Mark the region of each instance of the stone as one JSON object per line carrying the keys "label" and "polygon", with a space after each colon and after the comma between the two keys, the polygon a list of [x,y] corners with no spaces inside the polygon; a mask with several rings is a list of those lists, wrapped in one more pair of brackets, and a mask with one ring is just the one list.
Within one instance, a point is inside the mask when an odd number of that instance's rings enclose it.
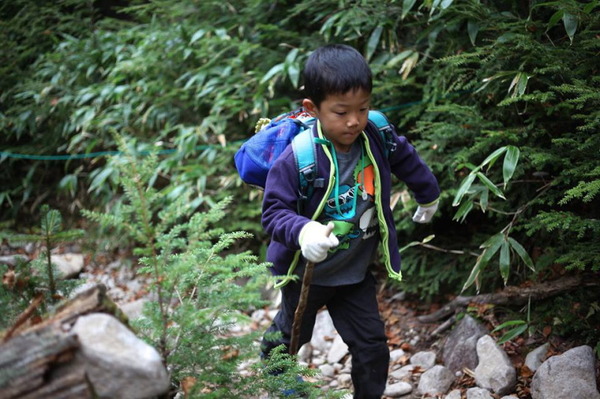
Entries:
{"label": "stone", "polygon": [[400,349],[396,349],[390,352],[390,362],[393,363],[394,363],[402,358],[405,354],[404,350]]}
{"label": "stone", "polygon": [[336,334],[335,328],[332,321],[328,311],[324,310],[317,314],[314,328],[313,329],[313,334],[310,342],[314,349],[321,351],[323,353],[327,353],[331,345],[333,339]]}
{"label": "stone", "polygon": [[462,371],[464,367],[473,371],[478,363],[476,348],[478,339],[487,334],[487,330],[480,323],[467,314],[450,333],[444,344],[442,352],[442,358],[444,365],[454,372]]}
{"label": "stone", "polygon": [[390,384],[385,388],[384,395],[385,396],[394,398],[403,396],[409,394],[413,389],[412,385],[406,382],[399,382],[397,383]]}
{"label": "stone", "polygon": [[528,353],[526,357],[525,364],[531,371],[535,372],[539,367],[542,363],[546,356],[548,349],[549,344],[547,342],[541,346],[535,349]]}
{"label": "stone", "polygon": [[348,347],[342,340],[341,336],[336,335],[332,345],[327,355],[327,363],[337,363],[341,361],[348,353]]}
{"label": "stone", "polygon": [[400,381],[410,381],[412,377],[414,368],[417,366],[410,364],[401,368],[390,373],[390,377]]}
{"label": "stone", "polygon": [[102,398],[145,398],[160,395],[169,389],[170,382],[168,374],[157,351],[151,346],[135,336],[131,331],[114,317],[103,313],[94,313],[89,315],[79,317],[72,330],[78,337],[81,347],[77,353],[75,362],[84,368],[98,396]]}
{"label": "stone", "polygon": [[453,383],[455,378],[453,373],[447,368],[441,365],[436,365],[431,368],[422,374],[418,386],[418,393],[425,395],[434,395],[445,394]]}
{"label": "stone", "polygon": [[78,275],[83,269],[84,265],[84,258],[82,254],[67,253],[65,254],[51,255],[51,261],[56,267],[59,273],[61,278],[66,279],[71,278]]}
{"label": "stone", "polygon": [[503,395],[513,391],[516,385],[516,371],[511,361],[506,353],[499,347],[491,336],[485,335],[478,340],[476,349],[479,360],[479,363],[475,370],[475,381],[478,386],[492,391],[500,395]]}
{"label": "stone", "polygon": [[343,388],[347,388],[351,386],[352,386],[352,379],[350,374],[344,373],[339,375],[337,379],[338,385],[339,387]]}
{"label": "stone", "polygon": [[455,389],[451,391],[443,398],[446,399],[460,399],[462,398],[461,391],[457,389]]}
{"label": "stone", "polygon": [[410,359],[410,363],[415,366],[422,368],[423,370],[427,370],[431,368],[435,365],[436,359],[436,353],[431,351],[422,351],[424,352],[419,352],[413,355]]}
{"label": "stone", "polygon": [[476,387],[472,387],[474,388],[469,388],[467,391],[467,399],[494,399],[494,398],[488,390]]}
{"label": "stone", "polygon": [[17,266],[20,263],[24,263],[28,261],[28,257],[24,255],[16,254],[14,255],[0,256],[0,264],[5,264],[13,268]]}
{"label": "stone", "polygon": [[335,370],[333,366],[329,364],[325,364],[318,367],[321,373],[324,377],[331,378],[335,375]]}
{"label": "stone", "polygon": [[596,399],[600,399],[600,394],[597,389],[595,372],[596,362],[592,348],[590,346],[584,345],[569,350],[562,354],[548,358],[538,369],[534,375],[531,385],[531,393],[532,399],[571,399],[575,398]]}
{"label": "stone", "polygon": [[133,301],[121,304],[120,307],[124,314],[131,320],[140,319],[143,315],[143,309],[145,304],[149,301],[144,298],[140,298],[140,299]]}

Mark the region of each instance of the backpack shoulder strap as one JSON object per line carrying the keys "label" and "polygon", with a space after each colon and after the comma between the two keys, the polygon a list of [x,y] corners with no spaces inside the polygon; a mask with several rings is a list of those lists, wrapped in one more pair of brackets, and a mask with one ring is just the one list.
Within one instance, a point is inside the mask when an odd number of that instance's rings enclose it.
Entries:
{"label": "backpack shoulder strap", "polygon": [[393,139],[392,134],[392,128],[391,124],[387,118],[382,112],[375,110],[370,110],[368,115],[368,119],[376,126],[381,137],[383,142],[386,155],[387,156],[396,149],[396,144]]}
{"label": "backpack shoulder strap", "polygon": [[315,179],[317,171],[315,147],[311,128],[307,128],[294,137],[292,143],[293,151],[299,175],[299,195],[298,208],[299,214],[303,212],[304,204],[312,194]]}
{"label": "backpack shoulder strap", "polygon": [[311,126],[310,126],[295,136],[292,142],[293,151],[299,175],[299,191],[298,212],[303,214],[305,202],[312,196],[315,187],[324,187],[325,181],[323,178],[317,178],[317,167],[316,146]]}

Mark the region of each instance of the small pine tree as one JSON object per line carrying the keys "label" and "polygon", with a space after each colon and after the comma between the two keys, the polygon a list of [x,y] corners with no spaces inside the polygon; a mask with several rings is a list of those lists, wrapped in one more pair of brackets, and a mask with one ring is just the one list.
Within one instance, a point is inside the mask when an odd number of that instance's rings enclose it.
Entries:
{"label": "small pine tree", "polygon": [[[260,284],[265,284],[266,264],[257,263],[257,258],[248,252],[237,252],[234,246],[239,240],[249,238],[245,232],[225,232],[218,223],[226,216],[225,210],[232,200],[222,201],[206,213],[194,213],[189,195],[183,194],[174,202],[167,202],[164,196],[149,183],[156,172],[156,156],[151,155],[141,159],[130,156],[112,159],[119,171],[119,183],[123,189],[124,201],[119,210],[110,214],[88,211],[84,215],[106,228],[113,228],[116,234],[133,239],[135,243],[134,255],[139,256],[140,272],[151,276],[154,299],[145,308],[145,317],[133,323],[144,337],[158,349],[172,376],[174,390],[183,389],[190,397],[225,398],[251,397],[266,388],[277,391],[277,384],[272,382],[276,377],[262,371],[259,362],[248,375],[239,373],[241,362],[257,360],[259,351],[256,341],[259,333],[235,334],[231,327],[250,321],[246,311],[266,305],[260,298]],[[120,146],[125,152],[126,146],[123,139],[119,138]],[[288,375],[300,369],[288,367]],[[316,392],[314,387],[308,385],[307,389]]]}

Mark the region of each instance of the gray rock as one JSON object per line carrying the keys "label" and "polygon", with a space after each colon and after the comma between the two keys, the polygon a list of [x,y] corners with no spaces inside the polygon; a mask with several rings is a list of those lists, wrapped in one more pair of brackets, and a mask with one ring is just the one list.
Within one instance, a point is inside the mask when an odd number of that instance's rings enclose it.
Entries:
{"label": "gray rock", "polygon": [[443,398],[446,399],[460,399],[462,398],[461,391],[457,389],[455,389],[451,391]]}
{"label": "gray rock", "polygon": [[600,395],[596,385],[595,365],[596,361],[591,346],[581,346],[572,349],[560,355],[551,357],[544,362],[538,369],[533,378],[531,386],[531,391],[532,399],[571,399],[575,398],[588,399],[600,399]]}
{"label": "gray rock", "polygon": [[413,389],[412,385],[406,382],[399,382],[397,383],[391,384],[386,387],[384,394],[386,396],[394,398],[403,396],[409,394]]}
{"label": "gray rock", "polygon": [[546,356],[549,344],[546,343],[527,354],[525,364],[530,370],[535,372],[539,367],[542,363]]}
{"label": "gray rock", "polygon": [[397,361],[404,356],[405,356],[405,352],[401,349],[396,349],[390,352],[390,363],[393,363]]}
{"label": "gray rock", "polygon": [[333,343],[327,355],[327,362],[332,363],[337,363],[341,361],[349,352],[348,347],[343,341],[340,335],[336,335]]}
{"label": "gray rock", "polygon": [[343,373],[338,376],[337,381],[339,387],[343,388],[347,388],[351,386],[352,386],[352,380],[351,375],[346,373]]}
{"label": "gray rock", "polygon": [[410,381],[413,374],[413,370],[415,369],[415,365],[410,364],[401,368],[390,373],[390,377],[396,379],[394,380],[406,381]]}
{"label": "gray rock", "polygon": [[447,368],[441,365],[436,365],[431,368],[422,374],[418,386],[418,392],[421,394],[428,395],[445,394],[453,383],[455,378],[454,374]]}
{"label": "gray rock", "polygon": [[310,342],[314,349],[316,349],[323,353],[327,353],[331,345],[333,339],[336,334],[334,326],[328,311],[325,310],[318,313],[316,319],[312,337]]}
{"label": "gray rock", "polygon": [[472,388],[467,389],[467,399],[494,399],[490,392],[488,390],[476,387]]}
{"label": "gray rock", "polygon": [[71,278],[78,275],[83,269],[84,265],[84,258],[82,254],[67,253],[65,254],[51,255],[51,261],[57,268],[60,274],[60,277],[66,279]]}
{"label": "gray rock", "polygon": [[120,307],[124,314],[131,320],[137,319],[142,317],[144,304],[148,302],[148,299],[142,298],[137,300],[121,304]]}
{"label": "gray rock", "polygon": [[111,315],[97,313],[79,317],[73,328],[73,332],[77,334],[81,346],[76,356],[76,362],[85,368],[87,374],[98,396],[102,398],[146,398],[159,395],[167,391],[169,387],[169,377],[158,353],[155,349],[138,338],[126,327]]}
{"label": "gray rock", "polygon": [[334,367],[328,364],[324,364],[324,365],[319,366],[320,371],[323,376],[329,378],[333,377],[335,375],[335,371]]}
{"label": "gray rock", "polygon": [[476,347],[478,339],[487,334],[487,330],[478,322],[470,316],[466,315],[451,332],[443,346],[442,357],[444,365],[454,372],[461,371],[465,368],[472,370],[477,366],[478,362]]}
{"label": "gray rock", "polygon": [[477,345],[477,354],[479,358],[479,363],[475,370],[475,380],[478,386],[492,391],[500,395],[508,394],[513,390],[516,384],[516,371],[511,361],[506,353],[499,347],[491,336],[485,335],[478,340]]}
{"label": "gray rock", "polygon": [[410,359],[410,363],[415,366],[421,367],[424,371],[432,368],[435,364],[436,360],[436,353],[431,351],[422,351],[424,352],[419,352],[413,355]]}
{"label": "gray rock", "polygon": [[5,264],[9,266],[13,267],[17,266],[17,264],[26,262],[28,261],[28,257],[24,255],[16,254],[14,255],[0,256],[0,264]]}

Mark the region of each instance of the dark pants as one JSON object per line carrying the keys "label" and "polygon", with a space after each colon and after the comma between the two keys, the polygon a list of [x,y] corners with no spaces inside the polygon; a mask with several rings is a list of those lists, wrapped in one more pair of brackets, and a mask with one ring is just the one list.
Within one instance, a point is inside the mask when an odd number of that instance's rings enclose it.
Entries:
{"label": "dark pants", "polygon": [[[352,358],[352,370],[351,374],[355,392],[354,399],[381,398],[386,385],[389,362],[389,352],[384,324],[380,318],[376,296],[375,278],[368,272],[366,277],[361,283],[337,287],[311,286],[300,332],[299,347],[310,341],[318,310],[323,306],[327,307],[335,327],[343,340],[348,345]],[[263,351],[266,356],[274,348],[282,344],[289,347],[293,321],[300,294],[301,282],[291,282],[282,288],[282,305],[267,333],[281,332],[281,339],[275,342],[263,339]]]}

